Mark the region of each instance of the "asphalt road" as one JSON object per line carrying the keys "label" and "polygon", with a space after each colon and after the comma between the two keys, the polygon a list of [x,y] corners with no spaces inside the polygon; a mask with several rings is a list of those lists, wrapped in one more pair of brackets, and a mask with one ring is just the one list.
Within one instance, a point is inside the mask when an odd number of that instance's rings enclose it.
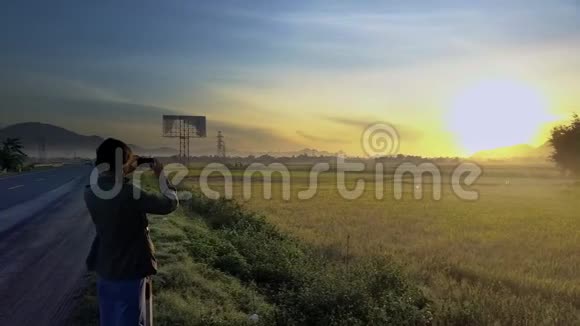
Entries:
{"label": "asphalt road", "polygon": [[73,165],[71,166],[65,166],[58,168],[54,168],[36,172],[31,172],[3,177],[0,177],[0,211],[38,196],[44,193],[60,186],[66,183],[79,175],[89,173],[91,166],[81,165]]}
{"label": "asphalt road", "polygon": [[0,209],[23,203],[60,186],[77,177],[82,177],[75,185],[73,190],[21,224],[3,233],[0,239],[0,325],[38,325],[61,325],[66,322],[75,305],[84,280],[85,270],[84,261],[94,235],[92,223],[84,205],[82,188],[88,181],[89,166],[73,166],[14,176],[0,178]]}

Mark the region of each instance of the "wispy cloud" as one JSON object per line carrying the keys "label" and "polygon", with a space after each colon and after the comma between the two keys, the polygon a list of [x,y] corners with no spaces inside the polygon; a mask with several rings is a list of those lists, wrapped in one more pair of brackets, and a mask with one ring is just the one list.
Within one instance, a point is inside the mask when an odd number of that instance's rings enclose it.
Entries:
{"label": "wispy cloud", "polygon": [[305,139],[309,141],[315,142],[332,143],[345,143],[345,140],[341,139],[328,137],[312,135],[299,130],[298,131],[297,129],[296,134]]}
{"label": "wispy cloud", "polygon": [[360,129],[362,133],[362,131],[373,124],[378,123],[385,123],[389,124],[395,128],[399,134],[401,138],[408,142],[416,142],[422,139],[424,134],[422,131],[410,126],[390,122],[378,119],[362,119],[339,117],[326,116],[325,119],[329,121],[337,123],[348,127]]}
{"label": "wispy cloud", "polygon": [[15,71],[11,68],[7,73],[0,76],[0,96],[38,96],[57,97],[73,99],[86,99],[121,102],[129,102],[129,100],[113,90],[94,85],[84,80],[63,78],[58,76],[28,71]]}
{"label": "wispy cloud", "polygon": [[[217,135],[218,130],[222,131],[225,138],[226,143],[229,148],[247,152],[262,151],[269,151],[273,152],[281,150],[294,149],[299,149],[302,145],[291,138],[287,137],[271,128],[267,128],[253,127],[241,124],[218,120],[208,120],[208,127],[210,135]],[[211,142],[215,142],[215,138],[211,137]]]}

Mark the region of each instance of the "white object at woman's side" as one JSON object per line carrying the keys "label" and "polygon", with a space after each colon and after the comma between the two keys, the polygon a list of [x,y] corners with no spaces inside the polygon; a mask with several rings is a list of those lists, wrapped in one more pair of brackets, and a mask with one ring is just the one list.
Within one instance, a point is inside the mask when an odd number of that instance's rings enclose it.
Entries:
{"label": "white object at woman's side", "polygon": [[249,320],[255,323],[257,323],[259,320],[259,315],[255,314],[253,314],[249,316]]}

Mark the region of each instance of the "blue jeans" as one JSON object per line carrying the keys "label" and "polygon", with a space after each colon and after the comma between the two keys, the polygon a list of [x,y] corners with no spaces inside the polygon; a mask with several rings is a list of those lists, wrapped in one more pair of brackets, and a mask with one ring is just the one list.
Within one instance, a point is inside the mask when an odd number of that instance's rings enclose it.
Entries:
{"label": "blue jeans", "polygon": [[98,277],[97,282],[97,290],[99,303],[100,321],[100,326],[140,326],[145,325],[145,309],[146,305],[145,300],[145,279],[114,281],[108,280]]}

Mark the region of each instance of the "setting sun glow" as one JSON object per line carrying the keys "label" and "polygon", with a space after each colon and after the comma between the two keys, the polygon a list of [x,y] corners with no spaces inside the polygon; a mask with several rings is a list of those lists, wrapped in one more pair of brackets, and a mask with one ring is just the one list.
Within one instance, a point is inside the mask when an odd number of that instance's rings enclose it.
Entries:
{"label": "setting sun glow", "polygon": [[546,99],[540,91],[522,82],[502,80],[490,80],[471,85],[460,91],[453,100],[449,113],[449,127],[456,136],[460,145],[466,154],[472,154],[476,151],[518,144],[530,143],[539,132],[543,124],[549,121],[548,104]]}

